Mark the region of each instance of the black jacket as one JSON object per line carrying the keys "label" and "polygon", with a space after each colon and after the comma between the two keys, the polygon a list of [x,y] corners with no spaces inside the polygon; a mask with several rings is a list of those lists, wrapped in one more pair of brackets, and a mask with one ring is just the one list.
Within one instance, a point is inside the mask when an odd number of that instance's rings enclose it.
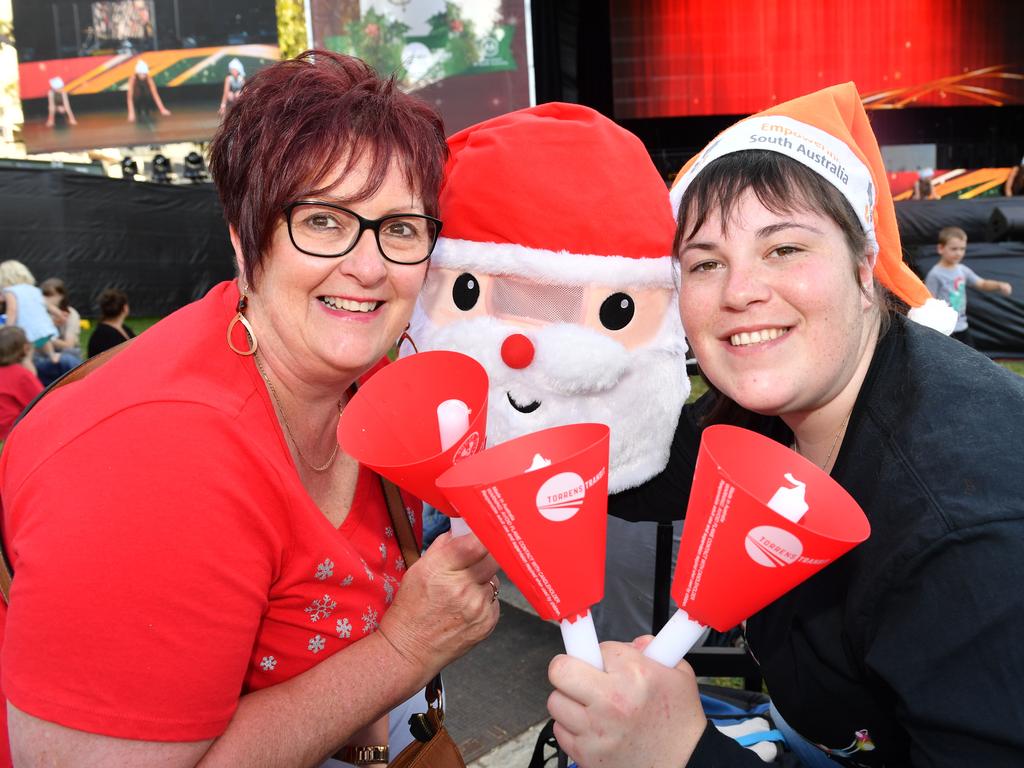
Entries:
{"label": "black jacket", "polygon": [[[747,637],[775,703],[790,724],[813,742],[842,751],[867,733],[874,750],[851,752],[840,764],[872,766],[1024,766],[1024,380],[957,342],[898,317],[879,343],[854,409],[832,475],[863,508],[872,526],[870,539],[748,620]],[[629,519],[677,518],[685,510],[700,431],[697,419],[706,402],[683,411],[666,471],[643,486],[610,498],[610,512]],[[709,728],[689,766],[763,765],[755,756]],[[751,426],[786,443],[791,436],[778,419],[759,419]]]}

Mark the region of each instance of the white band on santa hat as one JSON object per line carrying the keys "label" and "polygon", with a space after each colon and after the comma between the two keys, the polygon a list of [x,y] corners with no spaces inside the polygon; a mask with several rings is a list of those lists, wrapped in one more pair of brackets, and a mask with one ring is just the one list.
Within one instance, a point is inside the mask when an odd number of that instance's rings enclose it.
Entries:
{"label": "white band on santa hat", "polygon": [[510,243],[488,243],[440,237],[430,260],[434,268],[446,268],[491,275],[505,275],[535,280],[542,284],[591,284],[628,287],[658,287],[671,288],[675,286],[673,260],[670,256],[640,259],[621,256],[591,255],[532,248]]}
{"label": "white band on santa hat", "polygon": [[851,205],[859,220],[873,252],[877,252],[873,216],[876,194],[869,169],[853,152],[845,142],[814,126],[782,115],[768,115],[749,118],[739,122],[722,132],[701,154],[669,192],[673,210],[677,217],[683,195],[690,184],[707,165],[725,155],[743,150],[767,150],[785,155],[811,169],[838,189]]}

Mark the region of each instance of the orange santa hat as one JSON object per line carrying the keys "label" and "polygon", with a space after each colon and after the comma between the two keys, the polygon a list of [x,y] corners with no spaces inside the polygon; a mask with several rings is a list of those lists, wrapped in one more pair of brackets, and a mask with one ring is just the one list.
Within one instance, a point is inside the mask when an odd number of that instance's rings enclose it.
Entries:
{"label": "orange santa hat", "polygon": [[949,305],[932,297],[925,286],[903,261],[895,211],[879,148],[855,85],[851,82],[830,87],[769,108],[726,129],[680,170],[670,193],[673,209],[677,213],[685,190],[702,169],[716,159],[732,152],[756,149],[778,152],[799,162],[819,174],[842,193],[855,211],[877,256],[874,272],[879,281],[910,306],[910,319],[948,334],[952,332],[958,314]]}

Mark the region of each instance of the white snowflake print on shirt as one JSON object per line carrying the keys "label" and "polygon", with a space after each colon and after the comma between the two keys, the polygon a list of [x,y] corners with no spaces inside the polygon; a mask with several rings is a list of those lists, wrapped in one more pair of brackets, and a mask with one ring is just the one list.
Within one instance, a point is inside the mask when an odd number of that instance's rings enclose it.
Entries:
{"label": "white snowflake print on shirt", "polygon": [[348,574],[339,584],[344,587],[350,586],[352,583],[354,578],[352,574]]}
{"label": "white snowflake print on shirt", "polygon": [[315,654],[323,650],[326,644],[325,638],[318,634],[310,639],[307,646],[308,650]]}
{"label": "white snowflake print on shirt", "polygon": [[368,606],[362,617],[364,623],[362,628],[363,634],[367,634],[375,630],[379,627],[378,615],[378,611],[372,608],[372,606]]}
{"label": "white snowflake print on shirt", "polygon": [[368,565],[365,560],[361,559],[362,564],[367,578],[370,582],[374,582],[374,574]]}
{"label": "white snowflake print on shirt", "polygon": [[384,578],[383,585],[385,593],[385,598],[386,604],[390,604],[393,600],[394,594],[394,585],[392,582],[395,580],[389,575],[385,575]]}
{"label": "white snowflake print on shirt", "polygon": [[331,599],[329,595],[325,594],[322,599],[315,600],[304,610],[309,616],[311,622],[315,622],[324,619],[329,618],[334,609],[336,608],[337,602]]}
{"label": "white snowflake print on shirt", "polygon": [[387,557],[387,547],[385,543],[381,542],[379,546],[379,550],[381,554],[382,560],[386,561]]}
{"label": "white snowflake print on shirt", "polygon": [[352,626],[347,617],[337,620],[336,627],[336,631],[339,637],[340,638],[345,639],[350,638],[351,634]]}
{"label": "white snowflake print on shirt", "polygon": [[271,655],[263,657],[260,663],[260,668],[264,671],[270,671],[274,670],[277,665],[277,661],[275,657]]}
{"label": "white snowflake print on shirt", "polygon": [[410,526],[415,527],[415,513],[411,508],[407,507],[405,508],[410,525]]}
{"label": "white snowflake print on shirt", "polygon": [[315,578],[320,581],[325,581],[333,575],[334,571],[334,562],[328,558],[316,566]]}
{"label": "white snowflake print on shirt", "polygon": [[387,526],[384,530],[385,535],[388,539],[394,536],[393,529],[392,530],[391,526]]}
{"label": "white snowflake print on shirt", "polygon": [[406,566],[405,561],[403,557],[399,556],[395,561],[395,567],[396,571],[401,572],[405,570]]}

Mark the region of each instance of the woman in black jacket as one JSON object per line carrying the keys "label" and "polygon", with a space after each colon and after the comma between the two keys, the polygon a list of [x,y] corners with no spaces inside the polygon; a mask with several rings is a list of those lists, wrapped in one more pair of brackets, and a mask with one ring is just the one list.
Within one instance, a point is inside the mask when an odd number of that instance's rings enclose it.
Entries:
{"label": "woman in black jacket", "polygon": [[[1024,678],[1024,599],[1016,573],[1024,557],[1024,514],[1019,485],[1024,465],[1017,443],[1024,432],[1024,382],[979,354],[902,316],[889,291],[913,307],[911,318],[947,318],[902,264],[892,203],[876,143],[854,87],[848,83],[781,105],[727,129],[685,169],[672,193],[680,211],[677,238],[681,316],[690,343],[712,390],[681,415],[668,468],[649,483],[611,499],[610,512],[631,519],[670,519],[685,510],[702,428],[714,423],[731,423],[759,431],[790,447],[830,474],[861,505],[872,527],[870,539],[744,622],[746,635],[778,711],[816,750],[816,757],[849,766],[1018,766],[1024,763],[1024,710],[1018,693]],[[761,765],[761,759],[716,731],[703,716],[690,666],[666,670],[642,655],[649,637],[627,644],[604,644],[606,674],[561,655],[551,664],[551,710],[560,744],[585,767]]]}

